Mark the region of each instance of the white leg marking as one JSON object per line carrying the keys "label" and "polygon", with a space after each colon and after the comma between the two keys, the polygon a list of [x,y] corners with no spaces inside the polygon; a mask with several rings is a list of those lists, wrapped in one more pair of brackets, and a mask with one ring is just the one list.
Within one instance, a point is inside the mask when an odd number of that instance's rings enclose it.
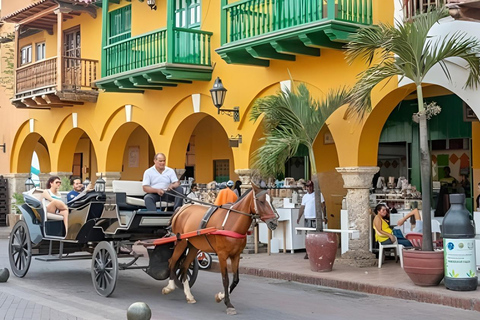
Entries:
{"label": "white leg marking", "polygon": [[175,290],[175,285],[174,280],[169,280],[168,285],[162,289],[162,294],[166,294],[165,295],[170,293],[171,292]]}
{"label": "white leg marking", "polygon": [[191,304],[196,303],[196,301],[193,296],[190,289],[188,280],[186,279],[183,283],[185,296],[186,296],[187,303]]}
{"label": "white leg marking", "polygon": [[224,299],[225,295],[224,293],[220,292],[216,294],[215,297],[216,302],[219,303]]}

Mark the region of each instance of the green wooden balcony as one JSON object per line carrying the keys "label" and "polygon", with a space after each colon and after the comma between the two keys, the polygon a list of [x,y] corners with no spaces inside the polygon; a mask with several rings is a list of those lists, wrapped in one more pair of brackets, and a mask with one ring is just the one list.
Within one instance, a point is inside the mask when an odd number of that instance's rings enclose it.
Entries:
{"label": "green wooden balcony", "polygon": [[102,78],[96,82],[97,87],[113,92],[142,92],[146,90],[160,90],[164,87],[175,86],[179,83],[190,83],[194,81],[209,81],[213,70],[211,62],[210,39],[213,33],[194,29],[172,28],[165,28],[119,41],[113,44],[105,46],[102,64]]}
{"label": "green wooden balcony", "polygon": [[228,63],[268,66],[271,59],[294,61],[297,55],[320,56],[320,48],[340,49],[348,40],[349,35],[356,32],[363,25],[372,25],[372,0],[242,0],[227,5],[227,0],[222,0],[224,4],[222,8],[222,46],[215,51]]}

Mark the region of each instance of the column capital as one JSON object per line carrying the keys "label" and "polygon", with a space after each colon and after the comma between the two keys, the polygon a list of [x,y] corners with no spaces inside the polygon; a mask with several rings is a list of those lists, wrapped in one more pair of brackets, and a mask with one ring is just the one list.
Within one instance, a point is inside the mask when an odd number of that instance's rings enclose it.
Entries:
{"label": "column capital", "polygon": [[372,180],[375,173],[377,173],[380,169],[379,167],[375,167],[340,167],[336,168],[337,172],[341,173],[344,181],[344,188],[349,189],[367,189],[371,187]]}
{"label": "column capital", "polygon": [[239,177],[239,179],[242,183],[242,185],[250,185],[252,182],[252,175],[254,171],[255,170],[249,169],[237,169],[234,171]]}

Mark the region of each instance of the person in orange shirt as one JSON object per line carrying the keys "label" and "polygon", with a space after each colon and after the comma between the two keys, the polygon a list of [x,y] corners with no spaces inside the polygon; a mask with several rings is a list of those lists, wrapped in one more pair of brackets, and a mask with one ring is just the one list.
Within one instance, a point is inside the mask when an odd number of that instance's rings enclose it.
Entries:
{"label": "person in orange shirt", "polygon": [[234,183],[231,179],[227,183],[227,187],[219,192],[216,199],[214,204],[218,206],[220,206],[227,203],[232,203],[236,202],[238,198],[236,194],[232,190]]}

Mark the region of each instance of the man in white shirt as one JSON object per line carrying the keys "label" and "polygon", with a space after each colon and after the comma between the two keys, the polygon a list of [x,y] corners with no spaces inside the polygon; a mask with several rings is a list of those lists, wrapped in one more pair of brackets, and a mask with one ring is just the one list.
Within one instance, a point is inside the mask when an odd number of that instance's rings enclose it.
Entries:
{"label": "man in white shirt", "polygon": [[[178,197],[178,193],[183,195],[183,190],[180,186],[180,182],[178,179],[174,170],[166,166],[166,156],[162,153],[157,153],[154,158],[154,165],[145,171],[142,184],[144,192],[148,193],[144,197],[146,207],[148,211],[157,211],[156,202],[161,201],[171,201],[175,198],[174,210],[183,205],[183,198]],[[177,192],[168,192],[174,190]]]}

